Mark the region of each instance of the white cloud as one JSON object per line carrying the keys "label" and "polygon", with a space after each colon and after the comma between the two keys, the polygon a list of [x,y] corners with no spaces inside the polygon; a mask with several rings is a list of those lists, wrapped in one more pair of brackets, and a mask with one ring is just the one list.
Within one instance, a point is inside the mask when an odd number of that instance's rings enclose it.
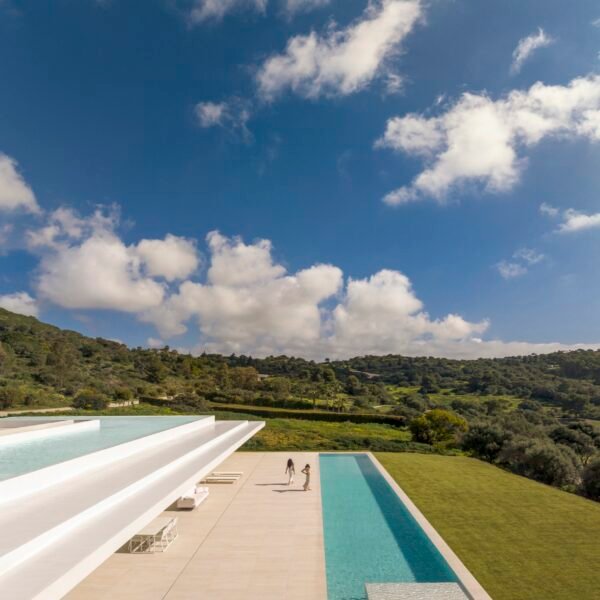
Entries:
{"label": "white cloud", "polygon": [[187,278],[198,268],[199,262],[196,246],[194,241],[168,234],[164,240],[156,239],[144,239],[138,243],[135,250],[145,267],[146,273],[152,277],[163,277],[168,281]]}
{"label": "white cloud", "polygon": [[497,268],[501,276],[505,279],[511,279],[522,276],[528,272],[527,268],[521,264],[512,262],[502,261],[497,264]]}
{"label": "white cloud", "polygon": [[515,74],[519,72],[523,65],[536,50],[550,45],[556,41],[552,37],[548,36],[542,28],[538,28],[537,33],[533,33],[519,40],[519,41],[513,53],[513,61],[511,65],[511,73]]}
{"label": "white cloud", "polygon": [[600,18],[598,18],[594,20],[590,23],[594,26],[600,28]]}
{"label": "white cloud", "polygon": [[210,21],[220,21],[228,14],[235,11],[250,10],[261,13],[265,11],[267,0],[193,0],[187,12],[189,21],[194,24]]}
{"label": "white cloud", "polygon": [[217,103],[211,102],[200,102],[195,106],[194,111],[200,127],[204,128],[219,127],[224,129],[232,134],[241,136],[244,140],[249,141],[252,137],[247,125],[251,115],[249,103],[238,98],[233,98],[229,100]]}
{"label": "white cloud", "polygon": [[206,283],[184,282],[176,293],[163,305],[145,314],[143,319],[155,323],[163,338],[182,333],[186,330],[185,323],[192,317],[197,320],[208,349],[229,352],[241,352],[253,349],[260,352],[276,352],[284,348],[305,347],[319,342],[322,327],[320,304],[338,292],[343,276],[339,269],[330,265],[317,265],[288,275],[285,268],[273,261],[270,242],[263,239],[248,245],[238,238],[227,238],[216,232],[207,235],[211,258]]}
{"label": "white cloud", "polygon": [[[480,356],[501,356],[547,352],[585,347],[581,345],[568,346],[557,343],[535,344],[481,339],[490,325],[487,320],[472,322],[457,314],[451,314],[435,319],[426,312],[422,301],[417,297],[408,278],[398,271],[384,270],[364,279],[349,279],[344,284],[341,270],[331,265],[317,265],[292,273],[273,260],[271,244],[264,239],[248,245],[238,238],[228,238],[214,232],[208,236],[211,266],[204,283],[188,281],[182,283],[178,291],[159,307],[144,313],[143,320],[155,323],[164,339],[186,332],[189,321],[197,323],[200,337],[195,352],[245,353],[260,356],[283,353],[317,359],[350,357],[355,355],[398,353],[411,356],[422,355],[474,358]],[[534,263],[540,261],[538,253],[524,249],[519,254],[527,262]]]}
{"label": "white cloud", "polygon": [[558,208],[552,206],[544,202],[544,203],[540,204],[539,209],[540,213],[543,215],[554,218],[554,217],[558,216],[559,212],[560,212]]}
{"label": "white cloud", "polygon": [[524,247],[519,249],[513,254],[513,258],[522,260],[525,263],[529,265],[534,265],[539,263],[545,259],[545,255],[531,248]]}
{"label": "white cloud", "polygon": [[33,192],[17,169],[17,164],[15,160],[4,154],[0,153],[0,211],[13,211],[21,209],[27,212],[36,214],[40,212],[40,209]]}
{"label": "white cloud", "polygon": [[135,313],[153,308],[161,304],[166,293],[166,284],[155,279],[162,278],[168,282],[189,277],[198,268],[198,255],[194,241],[168,234],[164,239],[142,239],[136,244],[127,246],[115,232],[118,221],[118,213],[114,210],[108,214],[99,209],[86,219],[81,218],[69,209],[61,208],[49,215],[47,224],[39,229],[28,232],[28,242],[30,250],[42,254],[35,285],[40,296],[62,307],[73,309],[109,309]]}
{"label": "white cloud", "polygon": [[427,117],[421,114],[409,114],[389,119],[384,134],[376,143],[376,147],[384,147],[422,157],[427,165],[410,184],[389,193],[383,200],[392,206],[430,197],[442,202],[452,188],[461,184],[482,183],[486,191],[499,192],[508,190],[516,184],[525,165],[522,152],[548,137],[579,137],[593,141],[600,141],[600,74],[573,79],[568,85],[548,85],[538,82],[525,91],[515,90],[495,101],[483,94],[464,93],[458,101],[439,116]]}
{"label": "white cloud", "polygon": [[587,214],[572,208],[562,210],[544,203],[540,204],[540,213],[551,218],[560,218],[561,221],[556,231],[559,233],[576,233],[581,231],[600,227],[600,212],[596,213]]}
{"label": "white cloud", "polygon": [[320,36],[313,31],[307,35],[298,35],[289,39],[284,53],[272,56],[266,60],[257,73],[257,82],[260,95],[267,100],[271,100],[288,89],[304,97],[316,98],[322,95],[330,96],[351,94],[365,87],[376,77],[390,72],[388,60],[399,52],[401,43],[421,16],[422,10],[419,0],[382,0],[375,2],[370,2],[362,18],[345,29],[331,29],[324,35]]}
{"label": "white cloud", "polygon": [[165,345],[163,341],[163,340],[157,338],[149,337],[147,340],[147,345],[149,348],[156,349],[163,348]]}
{"label": "white cloud", "polygon": [[0,307],[15,313],[24,315],[38,317],[39,311],[37,301],[26,292],[17,292],[10,294],[0,295]]}
{"label": "white cloud", "polygon": [[284,11],[288,16],[292,16],[298,13],[306,12],[326,6],[330,4],[332,0],[283,0]]}
{"label": "white cloud", "polygon": [[563,214],[563,221],[559,226],[558,231],[562,233],[573,233],[594,228],[600,228],[600,213],[587,214],[571,209],[567,209]]}
{"label": "white cloud", "polygon": [[226,112],[226,103],[224,102],[217,103],[209,102],[201,102],[196,105],[195,110],[200,126],[205,128],[222,125]]}
{"label": "white cloud", "polygon": [[508,280],[523,276],[529,271],[529,267],[536,265],[545,259],[545,255],[532,248],[522,247],[513,253],[512,260],[508,261],[504,260],[495,265],[498,271],[503,278]]}

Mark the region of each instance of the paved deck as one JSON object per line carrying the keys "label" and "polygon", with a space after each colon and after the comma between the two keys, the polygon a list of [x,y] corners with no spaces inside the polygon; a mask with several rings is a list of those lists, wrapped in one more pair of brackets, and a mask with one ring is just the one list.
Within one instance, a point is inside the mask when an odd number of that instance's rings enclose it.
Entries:
{"label": "paved deck", "polygon": [[[149,555],[114,554],[65,597],[70,600],[191,600],[206,598],[213,600],[307,600],[326,600],[326,588],[318,455],[314,453],[235,453],[220,466],[219,470],[244,471],[243,479],[234,484],[213,484],[207,501],[192,512],[166,511],[165,515],[178,517],[179,536],[165,553]],[[284,484],[287,480],[284,471],[288,456],[293,456],[298,472],[295,484],[289,488]],[[302,492],[303,476],[299,472],[306,462],[312,466],[311,492]]]}

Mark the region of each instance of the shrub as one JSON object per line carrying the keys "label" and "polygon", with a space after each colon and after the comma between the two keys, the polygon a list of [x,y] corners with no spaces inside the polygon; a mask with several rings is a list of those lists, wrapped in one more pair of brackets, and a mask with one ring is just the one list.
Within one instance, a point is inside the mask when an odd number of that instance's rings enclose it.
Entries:
{"label": "shrub", "polygon": [[108,398],[100,392],[90,389],[85,389],[80,391],[74,399],[72,404],[74,408],[89,410],[102,410],[106,408],[108,403]]}
{"label": "shrub", "polygon": [[463,449],[471,452],[483,459],[492,462],[496,460],[505,443],[511,439],[511,434],[500,426],[489,423],[478,423],[471,426],[469,430],[463,438],[462,445]]}
{"label": "shrub", "polygon": [[113,394],[115,401],[130,401],[133,397],[133,393],[129,388],[125,387],[119,387],[114,390]]}
{"label": "shrub", "polygon": [[432,444],[455,440],[459,433],[467,430],[468,426],[466,420],[459,416],[449,411],[441,409],[433,409],[414,419],[410,424],[410,429],[416,442]]}
{"label": "shrub", "polygon": [[517,474],[551,485],[561,487],[576,483],[579,474],[576,467],[577,459],[575,454],[570,448],[553,444],[550,440],[521,438],[506,442],[498,456],[498,462]]}
{"label": "shrub", "polygon": [[581,493],[591,499],[600,501],[600,456],[587,465],[583,472],[580,488]]}

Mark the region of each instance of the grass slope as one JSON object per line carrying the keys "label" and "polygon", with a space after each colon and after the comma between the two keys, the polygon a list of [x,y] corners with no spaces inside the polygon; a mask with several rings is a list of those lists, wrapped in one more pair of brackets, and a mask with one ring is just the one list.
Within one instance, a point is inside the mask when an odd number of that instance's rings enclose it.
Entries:
{"label": "grass slope", "polygon": [[465,457],[449,457],[430,455],[378,453],[377,457],[480,582],[495,600],[582,600],[600,598],[600,570],[597,563],[600,556],[600,505],[584,499],[505,472],[489,464]]}

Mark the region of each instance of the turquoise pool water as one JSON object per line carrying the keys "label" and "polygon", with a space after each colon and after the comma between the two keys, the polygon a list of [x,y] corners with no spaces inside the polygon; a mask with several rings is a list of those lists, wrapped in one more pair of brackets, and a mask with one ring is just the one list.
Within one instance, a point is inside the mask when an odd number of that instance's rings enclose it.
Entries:
{"label": "turquoise pool water", "polygon": [[[53,437],[8,445],[0,448],[0,481],[103,449],[110,447],[196,420],[198,416],[143,416],[141,417],[90,417],[99,419],[101,422],[99,430],[76,433],[70,433]],[[63,420],[70,417],[44,418],[39,420]]]}
{"label": "turquoise pool water", "polygon": [[320,470],[328,594],[328,600],[362,600],[366,598],[365,583],[428,582],[457,582],[455,574],[367,455],[357,454],[320,454]]}

